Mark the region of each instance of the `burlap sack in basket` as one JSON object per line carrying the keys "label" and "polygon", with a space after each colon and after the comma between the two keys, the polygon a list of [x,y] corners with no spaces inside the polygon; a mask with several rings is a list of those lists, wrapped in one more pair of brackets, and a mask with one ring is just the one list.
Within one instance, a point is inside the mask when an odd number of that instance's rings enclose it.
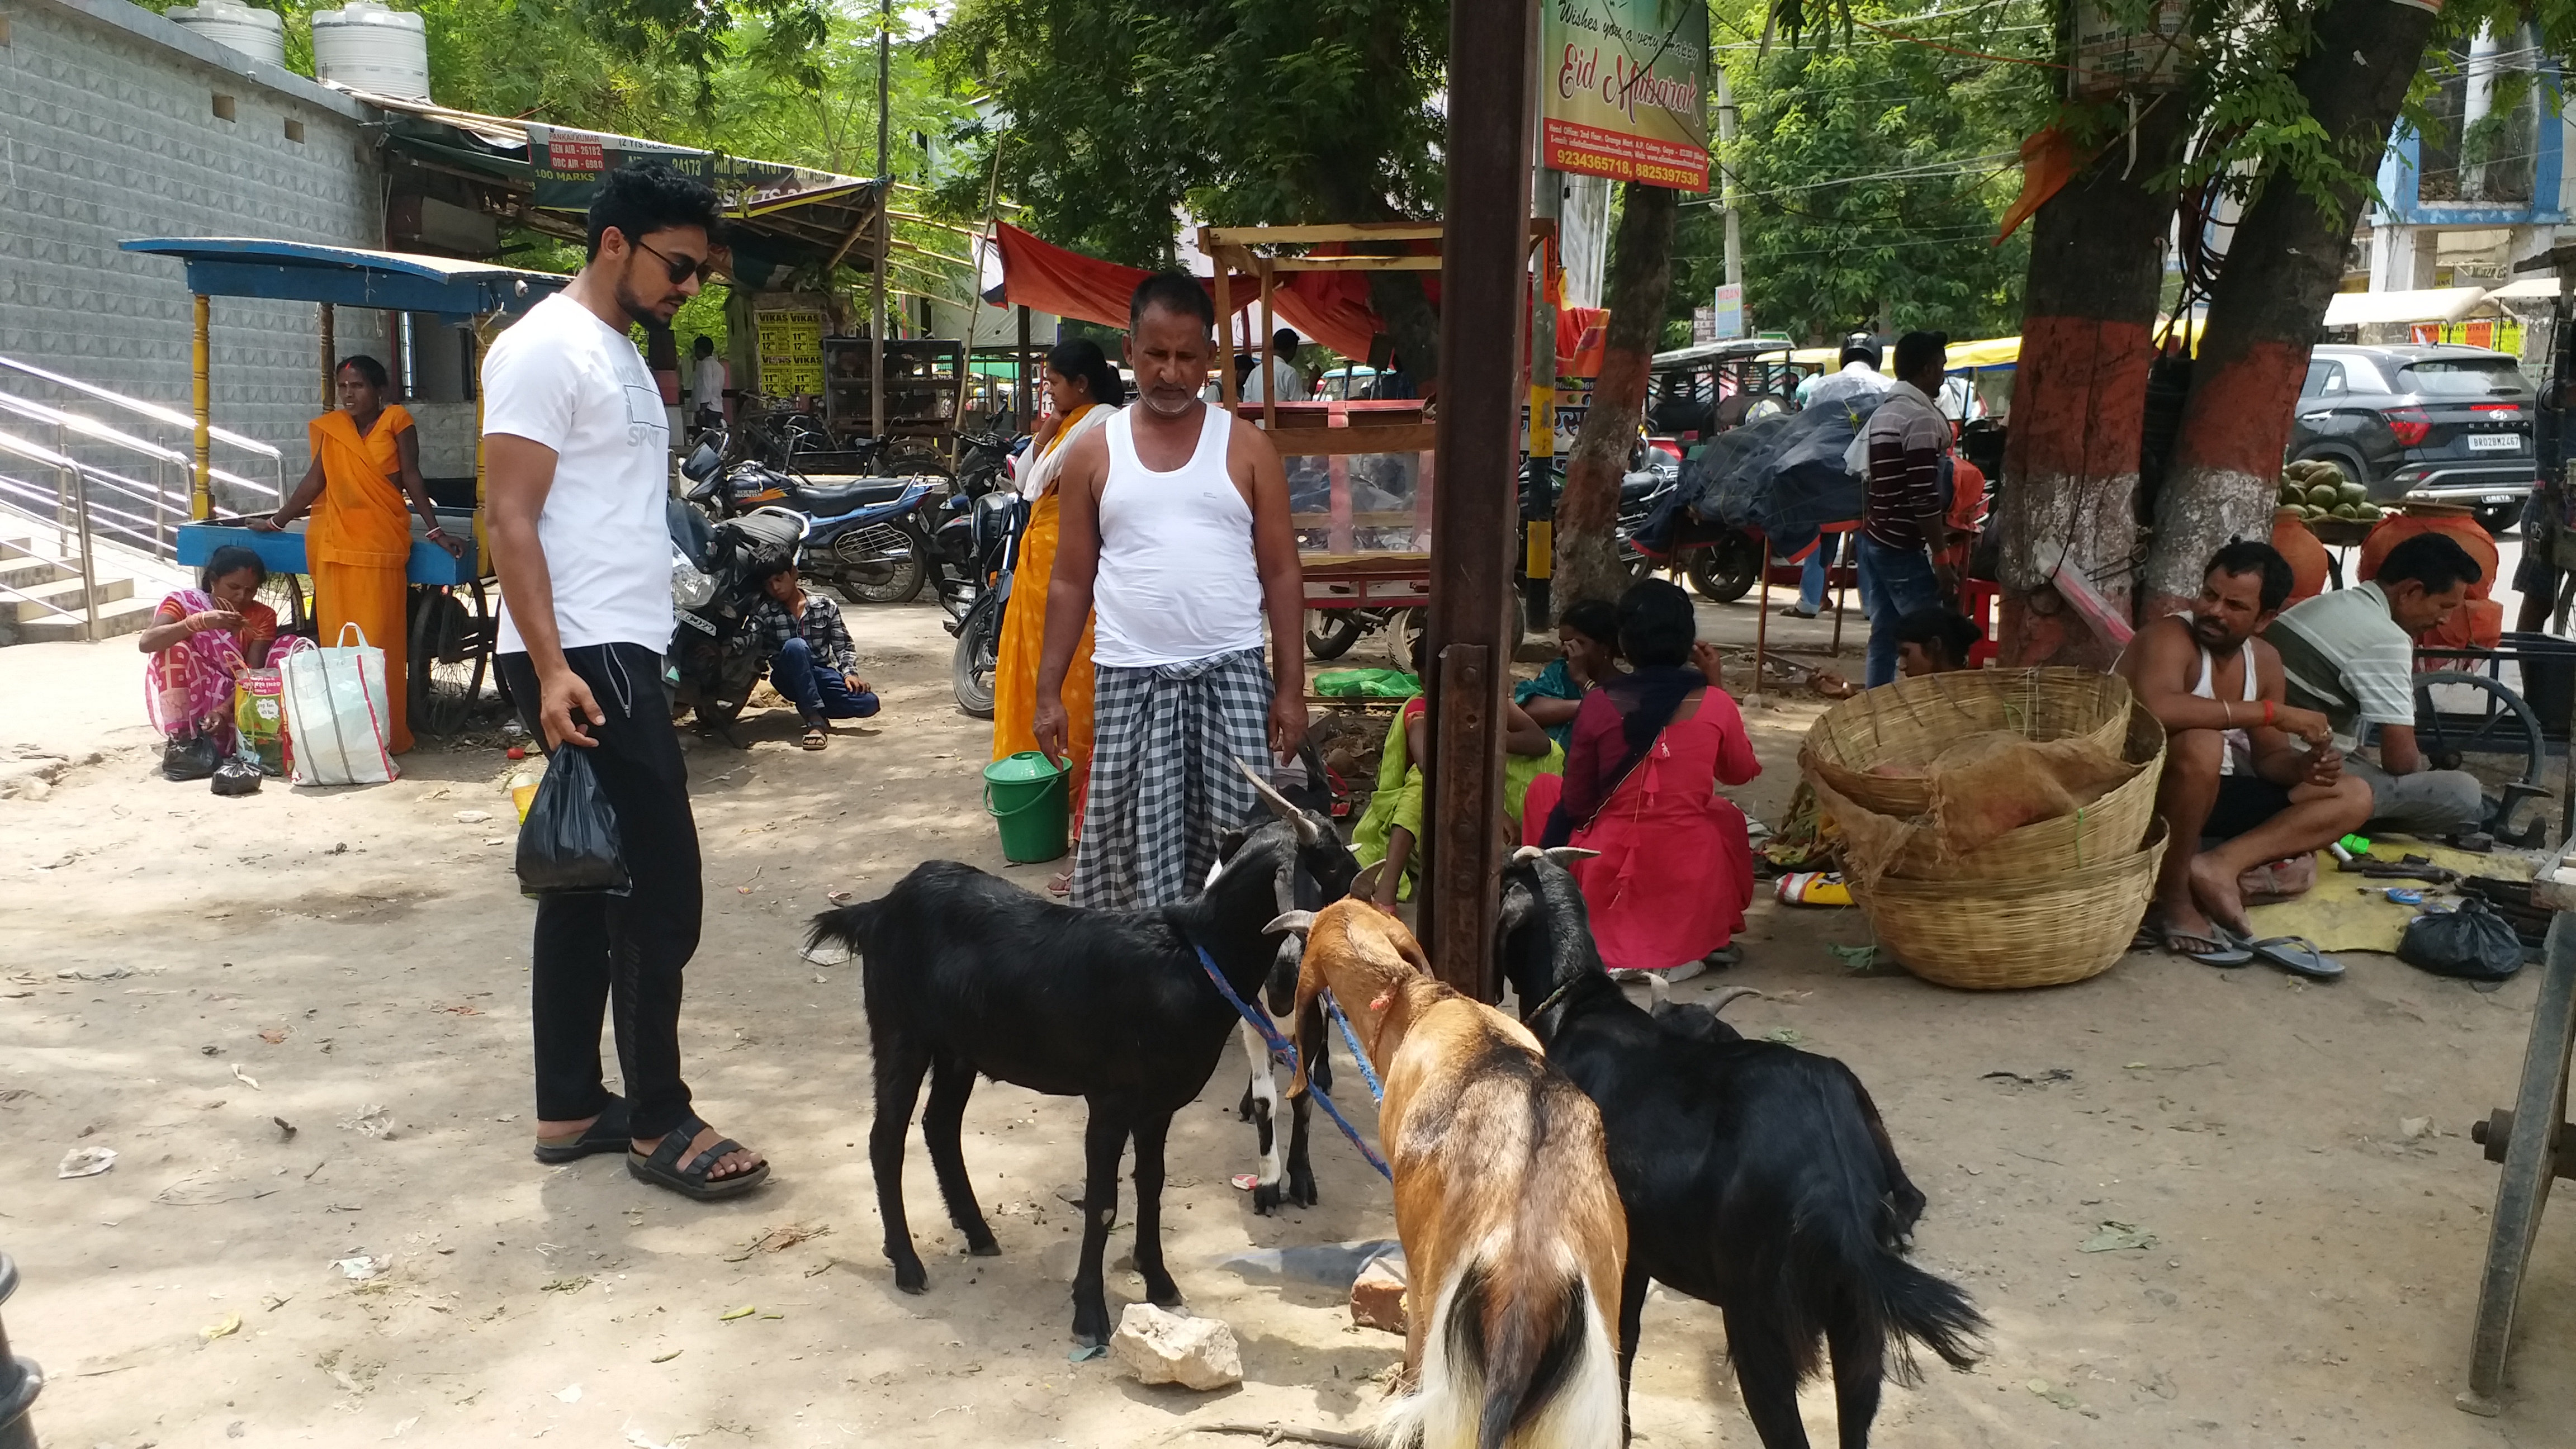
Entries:
{"label": "burlap sack in basket", "polygon": [[2126,736],[2133,697],[2125,678],[2066,666],[2033,669],[1959,671],[1907,679],[1869,690],[1826,711],[1811,726],[1800,758],[1808,778],[1832,785],[1846,799],[1883,814],[1903,817],[1928,813],[1933,805],[1924,768],[1942,751],[1970,735],[2002,729],[2036,741],[2087,737],[2106,751],[2118,753]]}
{"label": "burlap sack in basket", "polygon": [[1871,883],[1904,863],[1916,873],[1947,874],[1940,869],[2027,825],[2076,815],[2114,788],[2132,781],[2145,766],[2122,759],[2086,736],[2033,742],[2011,732],[1989,731],[1970,736],[1943,752],[1921,771],[1931,809],[1911,818],[1882,813],[1852,801],[1835,788],[1824,771],[1806,771],[1823,813],[1841,834],[1845,874]]}

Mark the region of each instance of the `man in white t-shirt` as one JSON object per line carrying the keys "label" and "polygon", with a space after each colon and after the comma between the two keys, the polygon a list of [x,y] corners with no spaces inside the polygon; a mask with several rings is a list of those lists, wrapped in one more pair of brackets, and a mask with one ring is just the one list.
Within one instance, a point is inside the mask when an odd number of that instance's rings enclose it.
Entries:
{"label": "man in white t-shirt", "polygon": [[727,379],[727,365],[717,354],[712,338],[701,335],[694,344],[691,377],[691,398],[694,426],[701,429],[721,425],[726,421],[724,403]]}
{"label": "man in white t-shirt", "polygon": [[[562,292],[541,302],[497,339],[483,364],[486,524],[504,599],[495,664],[526,722],[551,752],[580,751],[615,815],[628,894],[547,894],[537,902],[531,990],[539,1161],[560,1163],[598,1152],[624,1151],[634,1177],[696,1199],[729,1196],[766,1179],[767,1162],[696,1118],[681,1074],[677,1026],[684,968],[700,936],[702,890],[699,849],[661,663],[672,634],[667,498],[668,428],[658,387],[627,332],[632,324],[665,325],[704,279],[719,217],[713,191],[660,165],[631,165],[606,176],[589,214],[588,263]],[[613,1000],[624,1099],[605,1090],[598,1051],[604,1012]]]}
{"label": "man in white t-shirt", "polygon": [[1245,383],[1242,400],[1245,404],[1257,406],[1268,400],[1283,402],[1307,401],[1309,392],[1293,361],[1298,345],[1298,336],[1292,329],[1280,328],[1274,334],[1267,363],[1257,367]]}

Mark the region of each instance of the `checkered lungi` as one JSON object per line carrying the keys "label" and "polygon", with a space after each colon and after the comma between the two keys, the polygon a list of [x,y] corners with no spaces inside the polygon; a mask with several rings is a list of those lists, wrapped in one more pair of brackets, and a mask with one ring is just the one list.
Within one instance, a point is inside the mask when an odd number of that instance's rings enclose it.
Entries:
{"label": "checkered lungi", "polygon": [[1128,907],[1179,902],[1198,892],[1216,863],[1219,832],[1240,825],[1259,801],[1236,761],[1270,774],[1266,724],[1273,688],[1260,648],[1183,664],[1132,668],[1097,666],[1094,700],[1094,752],[1071,900],[1084,907]]}

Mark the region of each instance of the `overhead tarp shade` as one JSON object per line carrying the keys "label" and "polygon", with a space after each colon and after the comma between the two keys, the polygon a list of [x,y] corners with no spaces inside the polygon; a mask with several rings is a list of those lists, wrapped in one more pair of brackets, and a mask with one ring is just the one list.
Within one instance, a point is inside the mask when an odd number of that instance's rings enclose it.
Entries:
{"label": "overhead tarp shade", "polygon": [[[1146,270],[1090,257],[1053,245],[1007,223],[996,223],[995,240],[1003,268],[1003,302],[1123,330],[1129,325],[1129,307],[1135,289],[1151,274]],[[1346,282],[1350,273],[1295,273],[1275,279],[1272,301],[1281,321],[1347,357],[1365,358],[1379,327],[1375,313],[1365,307],[1365,282],[1355,290],[1346,286],[1301,286],[1310,279]],[[1258,307],[1258,279],[1238,274],[1229,284],[1239,310]],[[1201,284],[1213,288],[1212,278],[1200,278]]]}
{"label": "overhead tarp shade", "polygon": [[205,295],[314,303],[437,314],[450,319],[467,319],[496,312],[519,313],[568,283],[566,276],[459,259],[254,238],[161,238],[123,241],[121,250],[181,259],[190,291]]}
{"label": "overhead tarp shade", "polygon": [[2476,310],[2488,297],[2483,289],[2472,286],[2404,291],[2337,293],[2330,299],[2323,325],[2330,327],[2460,320]]}

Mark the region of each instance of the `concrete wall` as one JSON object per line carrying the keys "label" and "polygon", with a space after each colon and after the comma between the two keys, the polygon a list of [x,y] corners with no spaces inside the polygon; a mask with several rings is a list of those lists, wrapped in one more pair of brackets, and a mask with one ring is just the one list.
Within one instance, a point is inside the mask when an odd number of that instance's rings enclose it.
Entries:
{"label": "concrete wall", "polygon": [[[190,406],[190,300],[178,262],[118,251],[120,240],[155,236],[257,236],[378,248],[382,245],[384,172],[360,123],[372,112],[310,81],[214,44],[123,0],[18,0],[5,6],[6,41],[0,44],[0,353],[184,412]],[[289,487],[306,466],[305,424],[322,406],[316,309],[218,298],[212,303],[213,417],[218,424],[282,448]],[[389,362],[385,314],[343,309],[336,323],[340,351],[368,351]],[[0,390],[61,405],[65,395],[48,385],[0,371]],[[216,466],[271,480],[275,465],[219,445]],[[91,449],[83,460],[126,471],[149,466],[129,456]],[[102,404],[71,403],[71,411],[111,417]],[[29,470],[0,458],[0,473],[27,479]],[[230,119],[217,115],[217,96],[230,97]],[[150,427],[128,415],[117,424],[133,431]],[[24,423],[0,418],[0,428],[23,432]]]}

